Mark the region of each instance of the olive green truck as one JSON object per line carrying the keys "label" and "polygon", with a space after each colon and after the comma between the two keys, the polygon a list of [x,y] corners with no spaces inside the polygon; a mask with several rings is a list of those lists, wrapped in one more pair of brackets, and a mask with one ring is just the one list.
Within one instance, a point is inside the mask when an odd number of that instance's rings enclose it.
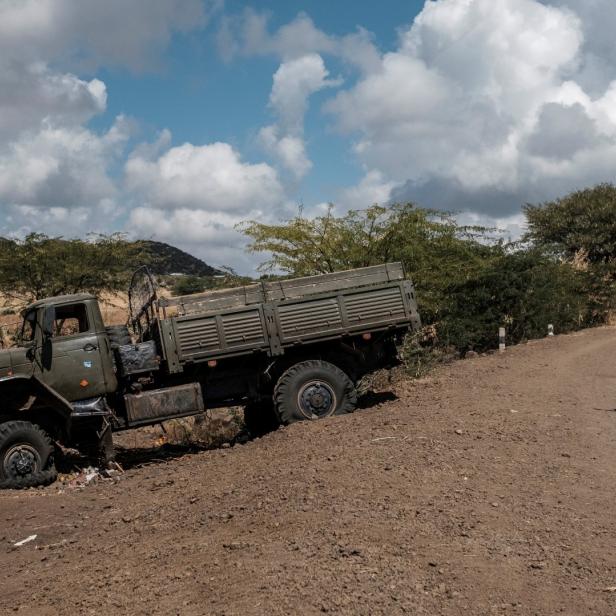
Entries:
{"label": "olive green truck", "polygon": [[397,345],[408,329],[421,327],[412,283],[405,279],[401,264],[396,263],[316,276],[256,283],[242,287],[174,298],[160,298],[151,274],[143,267],[134,274],[129,291],[129,326],[105,327],[97,299],[87,294],[54,297],[35,302],[23,311],[23,323],[17,346],[0,352],[0,487],[17,488],[48,484],[56,478],[54,455],[57,446],[75,448],[105,464],[113,460],[112,432],[159,423],[170,419],[201,414],[208,408],[243,405],[247,429],[254,435],[278,425],[352,412],[357,402],[356,386],[367,373],[395,363]]}

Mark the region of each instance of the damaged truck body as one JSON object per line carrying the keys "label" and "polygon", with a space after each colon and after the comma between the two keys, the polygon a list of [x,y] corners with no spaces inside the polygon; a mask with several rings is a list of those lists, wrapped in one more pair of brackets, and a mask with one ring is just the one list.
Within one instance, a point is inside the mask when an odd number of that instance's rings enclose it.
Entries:
{"label": "damaged truck body", "polygon": [[364,375],[395,363],[397,345],[408,330],[421,327],[412,283],[405,279],[401,264],[395,263],[330,274],[252,284],[248,286],[174,298],[159,297],[151,274],[143,267],[134,274],[129,291],[131,335],[127,326],[105,327],[97,299],[87,294],[54,297],[36,302],[23,311],[23,324],[17,347],[0,352],[0,487],[20,488],[50,483],[55,479],[54,453],[56,445],[75,448],[106,463],[113,459],[112,432],[159,423],[170,419],[200,414],[212,407],[244,405],[246,426],[254,435],[277,425],[353,412],[357,401],[356,386]]}

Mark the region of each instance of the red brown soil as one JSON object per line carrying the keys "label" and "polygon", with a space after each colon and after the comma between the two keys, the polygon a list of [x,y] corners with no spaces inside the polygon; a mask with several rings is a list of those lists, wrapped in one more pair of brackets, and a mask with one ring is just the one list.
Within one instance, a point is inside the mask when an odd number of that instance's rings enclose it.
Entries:
{"label": "red brown soil", "polygon": [[[265,614],[443,614],[606,615],[616,613],[616,368],[616,329],[604,328],[519,346],[501,355],[474,358],[444,367],[428,379],[394,385],[397,400],[378,403],[353,415],[288,427],[244,445],[199,453],[130,469],[116,482],[103,482],[78,490],[50,488],[0,494],[0,563],[2,572],[0,612],[44,615],[67,614]],[[12,543],[33,534],[36,540],[16,549]]]}

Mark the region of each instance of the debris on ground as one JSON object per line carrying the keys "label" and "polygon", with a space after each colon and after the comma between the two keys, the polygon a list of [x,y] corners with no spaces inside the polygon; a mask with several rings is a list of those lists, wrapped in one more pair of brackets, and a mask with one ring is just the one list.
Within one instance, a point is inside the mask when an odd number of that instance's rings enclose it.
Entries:
{"label": "debris on ground", "polygon": [[33,541],[37,538],[38,535],[34,534],[29,536],[22,540],[18,541],[14,543],[14,547],[20,547],[29,543]]}
{"label": "debris on ground", "polygon": [[112,463],[109,468],[103,469],[96,467],[90,466],[68,474],[59,475],[59,481],[64,487],[73,488],[82,488],[95,483],[101,480],[110,480],[116,478],[124,472],[118,463]]}

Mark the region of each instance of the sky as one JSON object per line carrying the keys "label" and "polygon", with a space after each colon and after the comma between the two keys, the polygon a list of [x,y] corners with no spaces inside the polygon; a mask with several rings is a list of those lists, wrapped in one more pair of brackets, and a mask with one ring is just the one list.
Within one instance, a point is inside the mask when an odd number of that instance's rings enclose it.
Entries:
{"label": "sky", "polygon": [[413,201],[421,206],[457,211],[461,221],[501,227],[513,239],[523,231],[522,204],[543,202],[599,182],[616,182],[616,5],[613,0],[490,0],[368,1],[207,0],[0,0],[0,236],[19,237],[34,231],[67,238],[114,232],[171,243],[217,266],[227,265],[251,274],[263,257],[245,252],[246,239],[236,228],[243,221],[281,222],[299,213],[316,217],[332,202],[338,214],[380,203]]}

